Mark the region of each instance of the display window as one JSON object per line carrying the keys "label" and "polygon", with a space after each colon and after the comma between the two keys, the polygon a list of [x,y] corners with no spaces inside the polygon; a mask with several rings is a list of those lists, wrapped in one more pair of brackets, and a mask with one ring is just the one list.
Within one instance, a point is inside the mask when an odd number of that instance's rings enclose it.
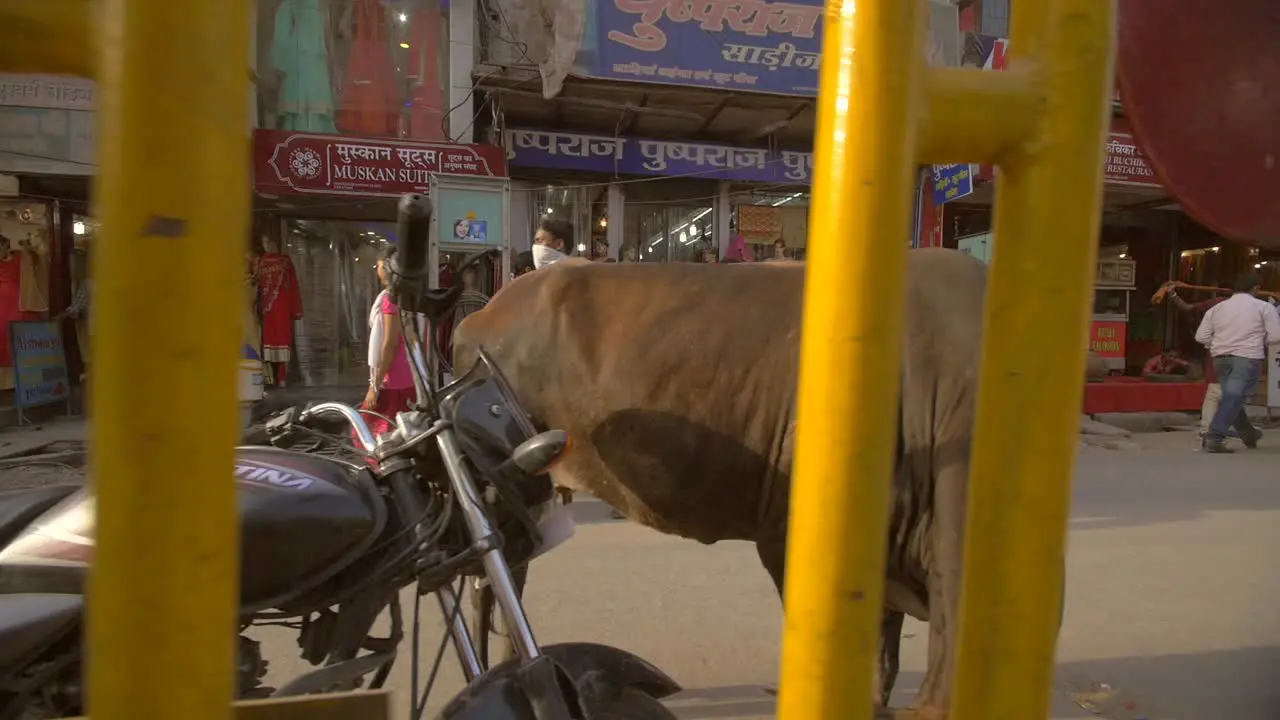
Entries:
{"label": "display window", "polygon": [[706,250],[714,251],[713,208],[709,205],[677,203],[629,202],[624,205],[624,240],[620,258],[624,261],[655,262],[700,262],[706,260]]}
{"label": "display window", "polygon": [[12,390],[14,386],[14,372],[9,327],[9,323],[46,319],[49,311],[49,272],[52,231],[52,208],[50,203],[21,200],[0,200],[0,321],[0,390]]}
{"label": "display window", "polygon": [[310,386],[360,385],[367,383],[366,353],[370,307],[381,289],[375,268],[380,253],[390,244],[391,224],[289,219],[282,222],[265,223],[257,234],[250,263],[256,316],[259,323],[265,384],[277,388],[299,383]]}
{"label": "display window", "polygon": [[258,126],[267,129],[403,138],[426,141],[448,141],[444,127],[448,109],[446,90],[448,83],[447,3],[429,0],[257,0],[257,50]]}

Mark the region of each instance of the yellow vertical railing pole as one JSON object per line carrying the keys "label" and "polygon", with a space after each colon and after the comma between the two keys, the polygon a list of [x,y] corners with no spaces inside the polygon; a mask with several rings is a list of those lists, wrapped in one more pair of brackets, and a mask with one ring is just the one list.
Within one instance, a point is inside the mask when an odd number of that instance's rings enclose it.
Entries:
{"label": "yellow vertical railing pole", "polygon": [[966,554],[957,673],[950,720],[1027,720],[1046,717],[1050,706],[1055,644],[1061,604],[1066,531],[1083,384],[1087,327],[1100,224],[1105,138],[1109,127],[1114,25],[1113,0],[1044,0],[1018,4],[1012,18],[1010,69],[1025,67],[1038,73],[1044,103],[1038,135],[1002,163],[997,187],[994,228],[996,247],[986,300],[984,345],[968,501]]}
{"label": "yellow vertical railing pole", "polygon": [[779,716],[785,720],[865,720],[871,713],[873,660],[877,651],[883,599],[887,515],[897,427],[884,414],[899,403],[900,353],[911,201],[913,197],[917,79],[923,66],[923,0],[828,0],[819,104],[797,416],[798,425],[785,588],[785,624]]}
{"label": "yellow vertical railing pole", "polygon": [[99,177],[93,190],[103,229],[94,256],[94,332],[90,469],[98,495],[97,550],[88,593],[88,699],[95,720],[226,720],[232,713],[238,592],[238,530],[232,450],[237,441],[236,382],[243,281],[243,251],[249,211],[249,153],[244,62],[248,52],[249,0],[186,2],[171,0],[102,0],[100,23],[102,36],[99,72]]}

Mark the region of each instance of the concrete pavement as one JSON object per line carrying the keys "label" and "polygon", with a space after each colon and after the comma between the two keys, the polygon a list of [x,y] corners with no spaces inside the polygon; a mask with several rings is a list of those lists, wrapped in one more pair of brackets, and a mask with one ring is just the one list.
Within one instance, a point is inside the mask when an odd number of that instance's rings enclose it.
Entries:
{"label": "concrete pavement", "polygon": [[[1070,539],[1067,612],[1059,646],[1058,679],[1052,718],[1063,720],[1102,717],[1113,720],[1258,720],[1280,717],[1280,615],[1275,608],[1280,582],[1271,552],[1280,544],[1280,433],[1273,433],[1256,452],[1217,457],[1195,452],[1191,433],[1134,436],[1140,450],[1115,451],[1084,447],[1079,458]],[[762,689],[778,676],[781,605],[751,546],[742,542],[704,546],[610,519],[605,505],[584,499],[573,506],[579,525],[576,538],[535,564],[527,594],[528,610],[542,643],[585,639],[623,647],[656,663],[688,689],[670,704],[682,718],[741,720],[772,717],[775,700]],[[908,702],[924,668],[925,628],[909,620],[895,705]],[[291,634],[274,630],[259,632],[273,661],[272,680],[302,671]],[[429,621],[422,648],[429,660],[442,630],[435,604],[428,598],[423,607]],[[431,707],[436,708],[461,686],[457,671],[447,664]],[[404,662],[392,677],[398,708],[407,709],[408,667]]]}

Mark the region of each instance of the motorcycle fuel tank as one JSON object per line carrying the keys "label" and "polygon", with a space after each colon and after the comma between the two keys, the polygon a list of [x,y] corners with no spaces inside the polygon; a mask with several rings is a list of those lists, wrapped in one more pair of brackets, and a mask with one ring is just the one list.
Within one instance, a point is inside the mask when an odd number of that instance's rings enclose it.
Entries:
{"label": "motorcycle fuel tank", "polygon": [[[351,478],[355,471],[343,464],[326,458],[276,448],[238,448],[235,468],[241,523],[242,603],[249,606],[305,589],[310,580],[337,570],[352,560],[352,550],[367,540],[376,527],[375,511]],[[81,593],[85,570],[92,559],[95,535],[94,498],[91,488],[85,486],[46,512],[0,551],[0,593],[31,592]],[[164,482],[182,481],[180,472],[173,478],[156,479]]]}

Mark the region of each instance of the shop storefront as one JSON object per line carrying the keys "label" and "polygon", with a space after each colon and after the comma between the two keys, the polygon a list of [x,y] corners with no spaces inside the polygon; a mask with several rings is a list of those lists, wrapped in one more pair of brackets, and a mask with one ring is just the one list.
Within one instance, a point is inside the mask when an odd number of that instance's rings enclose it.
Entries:
{"label": "shop storefront", "polygon": [[[379,254],[399,240],[395,223],[396,201],[403,193],[427,193],[433,204],[431,255],[435,282],[445,286],[454,281],[453,269],[461,258],[484,248],[508,249],[510,205],[506,158],[501,148],[268,130],[255,132],[254,179],[257,198],[252,268],[257,287],[263,331],[263,360],[268,363],[267,381],[275,385],[338,386],[367,383],[366,352],[369,308],[379,289],[375,268]],[[510,271],[505,259],[479,272],[479,291],[491,295]]]}
{"label": "shop storefront", "polygon": [[49,316],[49,289],[51,246],[55,233],[52,204],[18,199],[8,200],[0,199],[0,317],[3,321],[3,332],[0,336],[0,392],[15,390],[15,360],[11,342],[15,335],[10,324],[46,320]]}
{"label": "shop storefront", "polygon": [[[76,260],[90,234],[85,222],[74,222],[75,213],[86,208],[96,149],[94,112],[96,88],[91,81],[60,76],[0,74],[0,305],[0,408],[16,408],[0,420],[0,425],[30,414],[17,411],[24,406],[51,405],[65,407],[72,385],[81,377],[80,346],[76,321],[49,322],[71,302]],[[15,352],[14,344],[44,348],[40,354]],[[56,379],[44,384],[31,379],[37,375]]]}

